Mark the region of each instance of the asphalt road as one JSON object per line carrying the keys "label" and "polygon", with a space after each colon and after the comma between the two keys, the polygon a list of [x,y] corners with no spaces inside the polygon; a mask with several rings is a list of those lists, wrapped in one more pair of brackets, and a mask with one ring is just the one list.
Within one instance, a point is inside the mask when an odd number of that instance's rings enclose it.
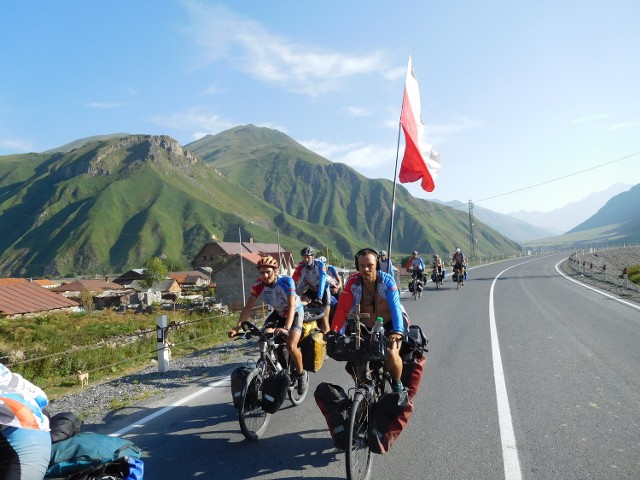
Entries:
{"label": "asphalt road", "polygon": [[[640,310],[567,280],[554,267],[563,257],[551,256],[507,261],[472,269],[465,286],[458,291],[449,277],[437,292],[431,283],[417,302],[403,292],[403,303],[413,321],[422,327],[430,341],[427,367],[415,404],[415,414],[389,454],[375,457],[373,479],[640,479]],[[345,478],[344,455],[334,450],[324,420],[311,394],[321,380],[348,385],[350,380],[342,365],[328,358],[320,372],[311,376],[311,392],[303,404],[294,408],[288,400],[277,414],[273,415],[265,436],[257,442],[247,442],[239,431],[236,412],[230,401],[228,374],[237,364],[231,365],[217,378],[209,378],[175,394],[173,407],[152,404],[132,415],[114,417],[107,433],[119,432],[139,445],[144,452],[145,479],[218,479]]]}

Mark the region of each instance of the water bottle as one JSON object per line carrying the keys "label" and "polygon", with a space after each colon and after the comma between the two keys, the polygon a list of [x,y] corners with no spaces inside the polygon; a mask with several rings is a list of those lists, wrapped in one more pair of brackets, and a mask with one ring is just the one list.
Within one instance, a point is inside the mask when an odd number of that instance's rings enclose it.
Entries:
{"label": "water bottle", "polygon": [[384,321],[382,317],[377,317],[376,321],[372,329],[371,336],[371,350],[374,352],[384,352],[384,343],[385,335],[384,324],[383,326]]}

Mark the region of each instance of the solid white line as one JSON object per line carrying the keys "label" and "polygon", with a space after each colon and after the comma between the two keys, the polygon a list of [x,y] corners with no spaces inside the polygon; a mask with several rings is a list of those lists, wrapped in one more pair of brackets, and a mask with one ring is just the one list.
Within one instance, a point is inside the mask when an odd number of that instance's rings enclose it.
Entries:
{"label": "solid white line", "polygon": [[640,306],[638,305],[622,299],[613,295],[593,287],[571,278],[559,269],[559,265],[567,259],[562,259],[564,260],[559,261],[555,266],[556,271],[562,275],[566,279],[579,285],[583,287],[591,290],[611,299],[637,310],[640,310]]}
{"label": "solid white line", "polygon": [[229,377],[214,382],[203,388],[177,401],[172,404],[157,411],[143,418],[137,423],[125,427],[114,433],[110,434],[110,436],[118,437],[125,434],[134,429],[142,427],[147,423],[156,418],[174,409],[174,408],[184,404],[197,397],[228,381]]}
{"label": "solid white line", "polygon": [[522,477],[515,436],[508,398],[502,362],[495,319],[494,300],[494,287],[499,277],[505,272],[510,269],[533,260],[529,260],[509,267],[498,274],[494,279],[491,286],[489,299],[490,307],[490,328],[494,377],[496,391],[497,403],[503,458],[503,463],[505,475],[505,480],[521,480]]}

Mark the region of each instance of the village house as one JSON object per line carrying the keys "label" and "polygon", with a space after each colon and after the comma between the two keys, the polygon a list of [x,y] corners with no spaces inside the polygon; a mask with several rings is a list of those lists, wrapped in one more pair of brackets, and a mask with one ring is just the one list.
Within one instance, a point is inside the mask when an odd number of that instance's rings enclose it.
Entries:
{"label": "village house", "polygon": [[131,289],[125,288],[116,283],[108,281],[96,279],[83,279],[72,281],[50,289],[51,291],[62,295],[65,297],[80,301],[82,294],[86,291],[90,292],[92,298],[93,304],[96,309],[102,309],[114,307],[118,307],[123,304],[128,304],[130,300]]}
{"label": "village house", "polygon": [[193,271],[171,272],[168,277],[176,280],[183,292],[186,291],[200,292],[205,291],[210,287],[211,281],[211,276],[199,270],[191,270]]}
{"label": "village house", "polygon": [[182,290],[178,283],[175,279],[170,278],[154,282],[150,288],[148,288],[144,285],[142,280],[134,280],[130,287],[136,290],[136,294],[132,295],[131,300],[131,304],[143,304],[150,305],[154,303],[158,303],[164,300],[176,301],[182,294]]}
{"label": "village house", "polygon": [[[251,287],[258,277],[257,264],[262,255],[255,253],[243,253],[242,258],[242,267],[241,269],[240,255],[233,255],[220,267],[214,271],[216,282],[216,299],[229,307],[233,312],[242,309],[245,300],[250,294]],[[243,299],[242,278],[244,273],[244,283],[245,299]]]}
{"label": "village house", "polygon": [[40,315],[46,313],[62,311],[67,311],[76,312],[80,310],[78,302],[52,292],[28,280],[20,278],[2,278],[0,281],[0,317],[9,318],[18,318],[26,316]]}
{"label": "village house", "polygon": [[[212,242],[206,244],[197,254],[191,263],[194,268],[211,267],[214,273],[213,275],[217,282],[215,271],[222,267],[233,255],[239,255],[241,251],[240,242]],[[295,266],[295,262],[293,256],[290,252],[284,250],[276,243],[259,243],[250,238],[249,242],[242,242],[242,253],[250,253],[262,255],[270,255],[278,259],[281,266],[281,273],[291,275]]]}

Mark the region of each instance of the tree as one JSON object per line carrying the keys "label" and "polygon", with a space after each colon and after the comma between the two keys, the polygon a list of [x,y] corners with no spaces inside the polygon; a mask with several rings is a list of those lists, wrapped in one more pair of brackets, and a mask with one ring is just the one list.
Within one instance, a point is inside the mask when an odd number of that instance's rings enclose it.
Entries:
{"label": "tree", "polygon": [[145,288],[149,288],[158,281],[166,279],[169,271],[167,266],[162,258],[158,257],[154,257],[147,260],[144,265],[144,269],[143,278],[142,282]]}
{"label": "tree", "polygon": [[92,293],[88,290],[87,289],[83,289],[80,294],[80,302],[79,302],[85,311],[92,311],[94,308],[93,297]]}

